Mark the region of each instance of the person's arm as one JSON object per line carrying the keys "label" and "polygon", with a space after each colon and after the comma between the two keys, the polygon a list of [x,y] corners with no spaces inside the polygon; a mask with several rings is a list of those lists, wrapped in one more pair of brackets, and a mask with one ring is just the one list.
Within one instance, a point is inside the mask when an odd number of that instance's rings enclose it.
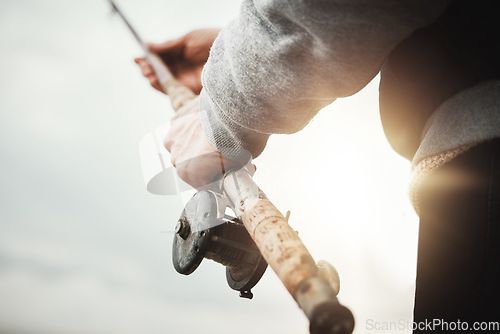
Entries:
{"label": "person's arm", "polygon": [[261,153],[271,133],[291,133],[301,130],[319,110],[338,98],[352,95],[364,87],[379,71],[386,57],[393,47],[415,30],[433,22],[449,4],[449,0],[382,0],[348,1],[344,0],[322,1],[257,1],[245,0],[242,5],[240,16],[221,31],[212,48],[209,59],[203,70],[200,106],[202,127],[214,146],[228,158],[238,158],[239,152],[250,152],[254,158]]}

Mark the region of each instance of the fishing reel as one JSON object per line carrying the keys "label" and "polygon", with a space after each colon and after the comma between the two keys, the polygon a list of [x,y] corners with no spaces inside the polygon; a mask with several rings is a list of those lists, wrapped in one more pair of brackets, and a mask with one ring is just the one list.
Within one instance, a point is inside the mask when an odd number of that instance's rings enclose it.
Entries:
{"label": "fishing reel", "polygon": [[226,277],[229,287],[240,292],[240,297],[252,299],[253,295],[251,290],[258,282],[267,268],[267,264],[260,252],[241,221],[225,214],[227,200],[221,195],[210,191],[204,190],[196,193],[187,204],[175,228],[172,253],[173,265],[178,273],[188,275],[196,270],[204,258],[210,259],[221,264],[226,267]]}

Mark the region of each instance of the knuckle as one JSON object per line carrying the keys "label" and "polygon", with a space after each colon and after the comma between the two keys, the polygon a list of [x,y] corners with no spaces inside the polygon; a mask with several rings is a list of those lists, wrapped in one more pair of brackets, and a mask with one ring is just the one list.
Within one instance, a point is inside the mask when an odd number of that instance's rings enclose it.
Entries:
{"label": "knuckle", "polygon": [[[166,150],[170,152],[172,154],[172,151],[173,141],[169,139],[171,138],[166,137],[163,144]],[[173,158],[173,154],[172,156],[171,154],[171,161],[173,165],[174,163]]]}
{"label": "knuckle", "polygon": [[178,166],[177,169],[177,173],[180,178],[187,182],[187,181],[189,174],[183,166]]}
{"label": "knuckle", "polygon": [[194,186],[196,184],[196,180],[192,177],[193,175],[189,169],[186,165],[182,164],[182,165],[177,167],[177,173],[180,178],[187,183]]}
{"label": "knuckle", "polygon": [[148,78],[150,82],[150,83],[152,86],[156,86],[159,85],[159,82],[157,77],[155,76],[149,76]]}
{"label": "knuckle", "polygon": [[150,64],[145,60],[143,61],[139,64],[143,72],[146,71],[146,70],[151,68]]}

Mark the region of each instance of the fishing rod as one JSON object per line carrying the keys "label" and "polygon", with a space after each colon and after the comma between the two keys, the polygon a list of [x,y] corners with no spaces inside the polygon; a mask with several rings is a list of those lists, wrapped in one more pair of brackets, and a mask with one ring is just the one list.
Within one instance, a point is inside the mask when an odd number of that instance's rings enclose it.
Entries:
{"label": "fishing rod", "polygon": [[[191,274],[199,265],[204,258],[211,259],[226,266],[226,279],[231,288],[240,292],[241,297],[252,299],[251,288],[257,284],[268,265],[272,268],[309,320],[311,334],[351,334],[354,327],[354,319],[350,310],[338,302],[337,296],[340,285],[338,273],[332,265],[325,261],[316,263],[296,232],[290,226],[287,220],[256,184],[247,168],[243,168],[236,170],[228,171],[224,176],[220,193],[207,190],[198,191],[186,205],[175,229],[172,257],[175,269],[182,274]],[[146,58],[155,72],[165,93],[170,96],[173,107],[176,111],[196,97],[194,93],[177,81],[168,68],[156,54],[152,53],[112,0],[108,0],[114,10],[122,19],[144,51]],[[229,217],[225,214],[227,206],[236,214],[235,218]]]}
{"label": "fishing rod", "polygon": [[176,80],[172,73],[158,55],[149,50],[146,44],[117,6],[112,0],[108,0],[113,10],[113,12],[119,15],[143,50],[146,59],[152,67],[159,81],[162,90],[170,97],[174,110],[178,110],[185,104],[194,98],[195,98],[195,94],[189,89]]}

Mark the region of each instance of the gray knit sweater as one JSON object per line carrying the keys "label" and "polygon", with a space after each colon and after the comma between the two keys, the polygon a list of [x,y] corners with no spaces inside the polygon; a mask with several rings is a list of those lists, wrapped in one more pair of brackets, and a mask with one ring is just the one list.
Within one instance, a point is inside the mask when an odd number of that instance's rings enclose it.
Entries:
{"label": "gray knit sweater", "polygon": [[[213,45],[210,56],[202,75],[203,88],[200,101],[200,109],[203,129],[213,143],[222,153],[230,158],[246,158],[248,151],[254,158],[262,152],[271,133],[291,133],[301,130],[319,110],[332,102],[337,98],[351,95],[359,91],[379,72],[384,60],[395,46],[415,30],[431,23],[442,13],[449,4],[449,0],[301,0],[244,0],[239,17],[223,29]],[[434,152],[442,149],[435,147],[424,152]],[[500,127],[495,131],[493,135],[500,136]],[[477,140],[473,136],[463,141]],[[435,127],[430,127],[430,134],[434,133]],[[426,153],[421,153],[418,158],[423,158]]]}

